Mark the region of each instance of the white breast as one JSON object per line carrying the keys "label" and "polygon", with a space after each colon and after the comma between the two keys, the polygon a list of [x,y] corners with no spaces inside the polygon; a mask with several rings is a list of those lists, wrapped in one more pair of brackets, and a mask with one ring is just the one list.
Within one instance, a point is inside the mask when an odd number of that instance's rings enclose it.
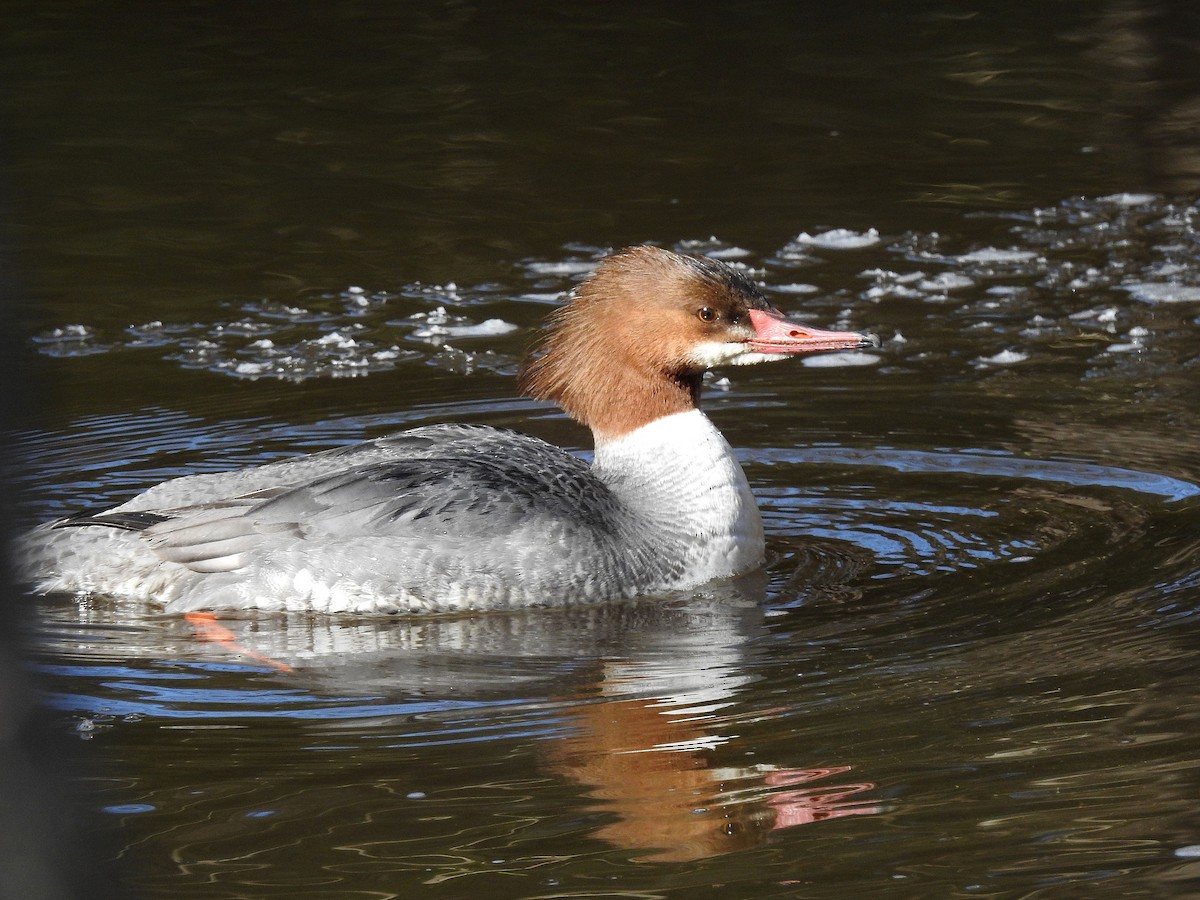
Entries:
{"label": "white breast", "polygon": [[686,571],[683,582],[669,585],[677,589],[744,572],[760,564],[765,553],[761,516],[744,474],[730,446],[716,428],[698,409],[661,418],[620,438],[597,442],[593,469],[646,528],[652,531],[663,553],[677,554]]}

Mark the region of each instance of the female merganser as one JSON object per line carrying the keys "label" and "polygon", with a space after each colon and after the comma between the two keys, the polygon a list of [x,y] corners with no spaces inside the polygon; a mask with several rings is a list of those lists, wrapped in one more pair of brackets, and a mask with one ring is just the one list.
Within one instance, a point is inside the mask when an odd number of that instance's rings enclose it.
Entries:
{"label": "female merganser", "polygon": [[755,501],[731,447],[698,408],[702,374],[712,366],[753,364],[805,353],[878,345],[872,336],[814,329],[785,319],[746,277],[723,263],[642,245],[609,256],[550,318],[540,348],[519,376],[523,393],[555,403],[594,432],[595,454],[591,465],[546,442],[507,429],[459,424],[421,427],[362,443],[230,473],[192,475],[169,480],[106,512],[71,517],[37,527],[17,548],[24,577],[39,590],[95,593],[156,601],[171,611],[248,608],[367,613],[434,613],[605,601],[691,587],[751,570],[764,560],[763,528]]}

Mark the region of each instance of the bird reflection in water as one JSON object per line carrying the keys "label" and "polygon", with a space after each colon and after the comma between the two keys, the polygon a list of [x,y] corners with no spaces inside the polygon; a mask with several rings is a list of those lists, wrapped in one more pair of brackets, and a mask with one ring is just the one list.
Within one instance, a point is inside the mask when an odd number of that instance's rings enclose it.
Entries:
{"label": "bird reflection in water", "polygon": [[720,721],[704,707],[682,708],[661,699],[612,699],[573,707],[570,718],[576,733],[549,745],[547,768],[588,787],[588,795],[599,802],[592,808],[612,819],[595,830],[593,835],[616,847],[646,852],[638,858],[650,861],[681,861],[694,860],[762,844],[773,831],[837,818],[882,813],[883,805],[862,795],[876,787],[871,782],[829,782],[851,771],[850,765],[779,768],[769,765],[723,766],[712,763],[713,748],[737,739],[709,730]]}
{"label": "bird reflection in water", "polygon": [[[740,745],[742,760],[756,751],[735,729],[770,719],[783,711],[736,712],[742,687],[759,678],[752,664],[766,630],[761,605],[765,585],[743,579],[722,589],[667,602],[421,621],[207,618],[189,620],[195,640],[273,667],[281,678],[312,680],[318,691],[372,690],[394,696],[397,689],[464,698],[474,692],[503,693],[556,705],[557,735],[536,743],[544,769],[581,785],[594,802],[587,807],[599,821],[592,836],[649,861],[687,861],[760,845],[781,830],[845,817],[880,814],[885,807],[870,797],[874,783],[846,780],[850,764],[818,764],[794,768],[768,763],[725,765]],[[569,678],[563,679],[562,660],[578,663]]]}

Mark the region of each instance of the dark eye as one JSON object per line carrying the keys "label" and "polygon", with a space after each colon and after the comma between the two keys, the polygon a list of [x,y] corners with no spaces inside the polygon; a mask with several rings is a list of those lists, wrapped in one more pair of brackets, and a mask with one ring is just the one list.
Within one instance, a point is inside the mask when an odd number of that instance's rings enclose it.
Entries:
{"label": "dark eye", "polygon": [[716,320],[718,316],[717,312],[711,308],[706,306],[698,309],[697,314],[700,319],[705,322],[712,322]]}

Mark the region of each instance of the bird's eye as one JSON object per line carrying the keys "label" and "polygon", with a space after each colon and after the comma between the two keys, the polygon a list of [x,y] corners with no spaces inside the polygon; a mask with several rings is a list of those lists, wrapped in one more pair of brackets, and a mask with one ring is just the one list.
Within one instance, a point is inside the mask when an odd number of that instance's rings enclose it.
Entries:
{"label": "bird's eye", "polygon": [[698,309],[697,312],[699,319],[705,322],[712,322],[716,320],[718,316],[717,312],[711,308],[706,306]]}

